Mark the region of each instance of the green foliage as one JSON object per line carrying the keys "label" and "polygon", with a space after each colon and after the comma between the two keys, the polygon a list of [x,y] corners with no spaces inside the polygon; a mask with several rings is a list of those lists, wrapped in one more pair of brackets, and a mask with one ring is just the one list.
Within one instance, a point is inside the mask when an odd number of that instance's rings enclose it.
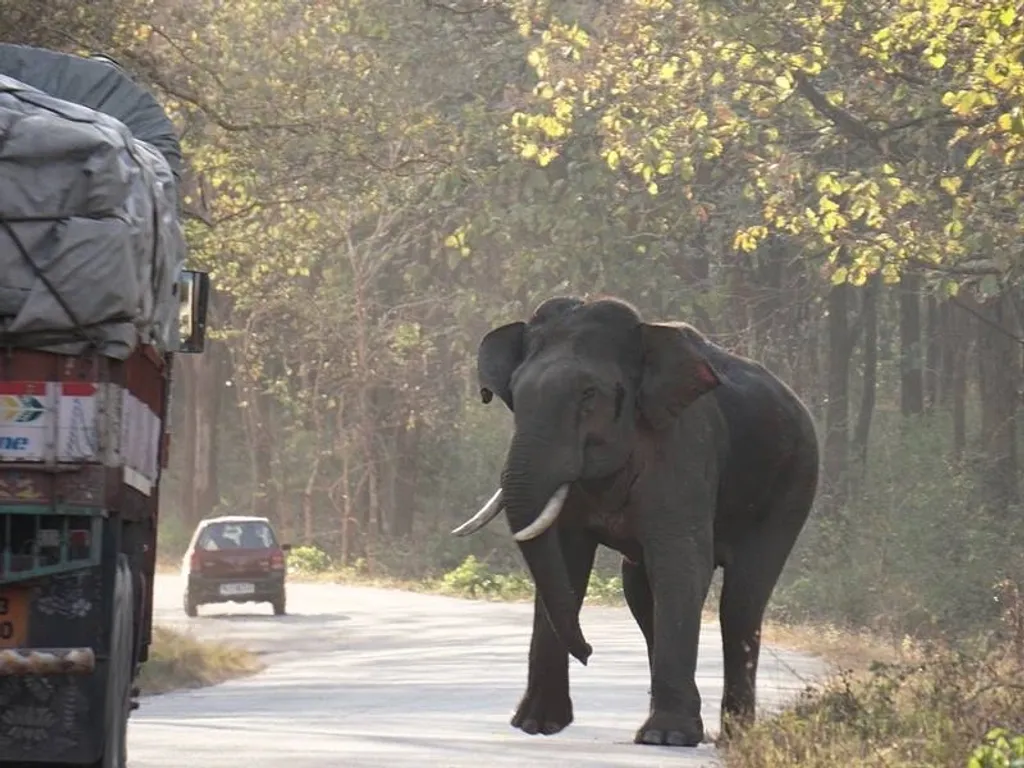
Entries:
{"label": "green foliage", "polygon": [[1003,728],[994,728],[986,734],[984,744],[977,747],[972,754],[968,763],[968,768],[1024,768],[1024,734],[1013,735]]}
{"label": "green foliage", "polygon": [[474,598],[492,598],[508,600],[525,599],[533,596],[533,584],[525,574],[494,574],[485,563],[480,561],[474,555],[469,555],[458,567],[444,574],[440,580],[441,590],[446,593]]}
{"label": "green foliage", "polygon": [[[507,573],[499,573],[492,570],[487,563],[479,560],[473,555],[468,555],[460,565],[444,574],[437,582],[439,590],[444,593],[473,598],[508,600],[533,599],[534,587],[529,576],[520,570]],[[602,604],[617,604],[622,602],[622,582],[619,576],[603,577],[595,570],[591,575],[587,593],[587,602]]]}
{"label": "green foliage", "polygon": [[[908,264],[927,264],[942,270],[984,249],[987,258],[994,240],[1011,242],[1014,225],[993,215],[1019,202],[1019,151],[1024,129],[1019,106],[1024,90],[1024,70],[1019,55],[1024,39],[1015,5],[1000,1],[972,3],[924,0],[874,7],[840,0],[803,0],[784,6],[756,6],[739,13],[733,6],[717,2],[633,0],[615,15],[596,19],[586,33],[551,12],[542,34],[527,26],[522,32],[535,44],[527,59],[537,76],[533,102],[509,121],[517,151],[527,160],[548,166],[582,130],[597,122],[597,151],[614,174],[631,178],[651,195],[681,190],[691,215],[714,209],[737,250],[751,252],[773,232],[786,233],[814,251],[827,253],[837,280],[863,284],[868,274],[880,270],[891,280]],[[536,1],[532,14],[544,16],[549,4]],[[979,194],[987,195],[991,205],[976,205]]]}
{"label": "green foliage", "polygon": [[332,568],[332,561],[328,554],[318,547],[311,545],[295,546],[288,554],[287,560],[289,572],[300,574],[321,574]]}
{"label": "green foliage", "polygon": [[868,482],[862,485],[841,518],[833,519],[813,513],[769,606],[772,617],[789,622],[824,620],[851,627],[866,627],[896,635],[964,637],[991,626],[999,616],[999,605],[993,599],[993,586],[1001,579],[1014,574],[1015,547],[977,501],[976,488],[969,474],[951,465],[943,448],[949,427],[943,418],[905,424],[897,417],[879,419],[869,451]]}

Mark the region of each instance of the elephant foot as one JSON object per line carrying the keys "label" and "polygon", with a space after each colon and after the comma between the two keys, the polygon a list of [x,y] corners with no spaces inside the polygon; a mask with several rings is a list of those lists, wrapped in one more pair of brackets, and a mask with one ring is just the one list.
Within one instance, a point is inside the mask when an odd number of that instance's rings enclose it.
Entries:
{"label": "elephant foot", "polygon": [[703,723],[700,715],[687,715],[671,712],[655,711],[637,732],[634,739],[635,743],[653,745],[692,747],[699,745],[705,738]]}
{"label": "elephant foot", "polygon": [[573,721],[573,709],[571,700],[567,694],[557,695],[545,694],[544,692],[527,690],[518,707],[511,721],[512,725],[530,735],[552,735],[561,731]]}

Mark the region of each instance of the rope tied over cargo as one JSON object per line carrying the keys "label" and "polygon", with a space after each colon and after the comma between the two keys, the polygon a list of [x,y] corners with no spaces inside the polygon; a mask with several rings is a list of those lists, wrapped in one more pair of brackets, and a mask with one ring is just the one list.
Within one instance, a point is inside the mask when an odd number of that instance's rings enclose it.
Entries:
{"label": "rope tied over cargo", "polygon": [[[6,219],[0,219],[0,226],[10,238],[23,259],[32,270],[36,278],[42,282],[70,319],[74,327],[74,332],[82,340],[88,343],[90,351],[99,350],[98,340],[88,333],[81,323],[77,315],[46,274],[34,260],[10,222]],[[22,334],[0,331],[0,339],[6,344],[11,343]],[[58,220],[53,222],[50,232],[51,236],[55,234],[62,221]],[[57,238],[51,237],[52,242],[56,242]]]}

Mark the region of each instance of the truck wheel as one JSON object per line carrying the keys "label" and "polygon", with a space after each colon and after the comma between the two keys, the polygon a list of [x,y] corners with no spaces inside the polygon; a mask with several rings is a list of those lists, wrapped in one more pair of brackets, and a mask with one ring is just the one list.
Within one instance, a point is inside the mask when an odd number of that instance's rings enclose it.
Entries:
{"label": "truck wheel", "polygon": [[195,618],[197,615],[197,605],[186,591],[183,598],[183,610],[188,617]]}
{"label": "truck wheel", "polygon": [[286,599],[284,592],[272,601],[272,604],[274,615],[278,616],[285,615],[286,611]]}
{"label": "truck wheel", "polygon": [[131,704],[134,616],[133,580],[128,559],[125,555],[119,555],[116,572],[113,599],[105,711],[105,741],[103,755],[97,768],[126,768],[127,762],[126,741],[128,720]]}

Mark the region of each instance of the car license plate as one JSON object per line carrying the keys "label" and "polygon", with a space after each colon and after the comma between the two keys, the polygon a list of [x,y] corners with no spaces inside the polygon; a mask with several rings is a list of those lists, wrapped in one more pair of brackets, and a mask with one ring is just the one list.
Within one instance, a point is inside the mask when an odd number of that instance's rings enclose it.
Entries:
{"label": "car license plate", "polygon": [[0,648],[12,648],[25,646],[28,628],[28,617],[29,595],[28,590],[13,588],[0,588]]}
{"label": "car license plate", "polygon": [[219,591],[222,596],[231,596],[251,594],[255,592],[255,585],[251,583],[230,583],[220,585]]}

